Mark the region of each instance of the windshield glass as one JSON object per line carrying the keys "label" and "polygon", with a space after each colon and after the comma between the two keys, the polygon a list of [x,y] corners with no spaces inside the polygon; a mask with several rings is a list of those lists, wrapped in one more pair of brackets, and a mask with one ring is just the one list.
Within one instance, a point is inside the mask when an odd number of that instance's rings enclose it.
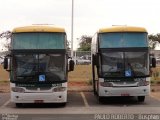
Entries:
{"label": "windshield glass", "polygon": [[15,73],[14,74],[14,80],[22,81],[37,82],[46,82],[57,81],[66,80],[65,75],[65,71],[66,69],[64,65],[65,65],[65,61],[64,57],[66,57],[62,54],[29,54],[25,55],[19,54],[21,55],[15,55],[13,58],[13,68]]}
{"label": "windshield glass", "polygon": [[149,75],[148,61],[147,57],[148,59],[148,56],[146,52],[125,52],[125,75],[126,77],[135,76],[142,76]]}
{"label": "windshield glass", "polygon": [[148,41],[147,37],[147,33],[140,33],[142,32],[137,33],[133,32],[132,34],[132,32],[128,33],[124,32],[126,33],[120,33],[116,32],[118,33],[103,33],[99,35],[100,43],[99,42],[100,48],[115,48],[130,47],[148,47],[148,42],[146,41]]}
{"label": "windshield glass", "polygon": [[12,37],[12,49],[64,49],[65,47],[65,33],[53,33],[37,32],[39,33],[33,32],[35,33],[14,33]]}
{"label": "windshield glass", "polygon": [[116,77],[123,77],[124,68],[123,53],[121,52],[105,52],[107,53],[102,53],[102,70],[103,76],[108,76],[109,78],[109,76],[113,77],[111,76]]}
{"label": "windshield glass", "polygon": [[102,65],[102,76],[107,77],[137,77],[149,75],[148,60],[148,56],[147,52],[104,52],[106,53],[102,53],[101,57]]}

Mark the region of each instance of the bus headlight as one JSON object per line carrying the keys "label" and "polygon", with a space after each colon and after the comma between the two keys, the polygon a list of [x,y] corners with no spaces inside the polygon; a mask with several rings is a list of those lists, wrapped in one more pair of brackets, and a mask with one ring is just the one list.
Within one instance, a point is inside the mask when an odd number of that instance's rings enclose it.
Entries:
{"label": "bus headlight", "polygon": [[113,84],[109,82],[100,82],[100,85],[104,87],[113,87]]}
{"label": "bus headlight", "polygon": [[149,85],[149,81],[139,81],[137,85],[138,86],[145,86]]}
{"label": "bus headlight", "polygon": [[66,87],[57,87],[53,89],[53,92],[62,92],[66,90]]}
{"label": "bus headlight", "polygon": [[23,93],[25,92],[25,89],[23,88],[17,87],[13,87],[10,89],[14,92],[18,92]]}

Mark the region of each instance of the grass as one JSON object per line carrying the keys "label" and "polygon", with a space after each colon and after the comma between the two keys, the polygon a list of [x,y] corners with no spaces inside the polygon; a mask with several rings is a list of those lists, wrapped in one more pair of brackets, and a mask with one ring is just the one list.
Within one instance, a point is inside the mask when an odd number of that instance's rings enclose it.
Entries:
{"label": "grass", "polygon": [[151,85],[158,85],[156,84],[160,85],[160,67],[159,66],[155,68],[153,68],[151,69],[152,73],[151,80]]}
{"label": "grass", "polygon": [[75,65],[75,67],[74,71],[69,72],[68,77],[69,81],[72,82],[87,82],[89,85],[91,82],[92,78],[91,74],[92,75],[91,65]]}
{"label": "grass", "polygon": [[151,85],[160,85],[160,81],[158,80],[151,80]]}
{"label": "grass", "polygon": [[152,70],[152,75],[151,80],[160,80],[160,67],[158,67],[150,69]]}

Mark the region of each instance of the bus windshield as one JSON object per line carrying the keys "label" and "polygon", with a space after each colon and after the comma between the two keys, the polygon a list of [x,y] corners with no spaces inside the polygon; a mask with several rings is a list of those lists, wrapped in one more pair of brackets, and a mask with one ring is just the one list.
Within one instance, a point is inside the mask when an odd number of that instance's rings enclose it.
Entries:
{"label": "bus windshield", "polygon": [[106,53],[102,53],[101,58],[102,64],[101,69],[103,78],[104,77],[144,77],[148,75],[149,75],[148,60],[148,56],[147,52],[104,52]]}
{"label": "bus windshield", "polygon": [[41,32],[37,32],[39,33],[33,32],[35,33],[14,33],[12,39],[12,49],[64,49],[65,47],[65,33],[55,33]]}
{"label": "bus windshield", "polygon": [[137,33],[133,32],[135,33],[130,32],[128,33],[124,32],[126,33],[121,32],[123,33],[116,32],[118,33],[102,33],[99,35],[100,43],[99,42],[100,48],[116,48],[131,47],[148,47],[147,37],[147,33],[140,33],[142,32]]}
{"label": "bus windshield", "polygon": [[65,76],[65,71],[66,69],[64,65],[65,65],[65,58],[64,54],[16,54],[18,55],[14,55],[13,60],[13,66],[14,72],[13,70],[14,79],[13,79],[14,81],[25,82],[49,82],[66,80]]}

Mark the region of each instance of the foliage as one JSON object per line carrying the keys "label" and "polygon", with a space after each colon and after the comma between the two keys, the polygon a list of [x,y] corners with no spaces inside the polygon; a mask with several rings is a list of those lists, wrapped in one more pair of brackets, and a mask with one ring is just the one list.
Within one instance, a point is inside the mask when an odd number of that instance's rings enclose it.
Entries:
{"label": "foliage", "polygon": [[81,36],[80,40],[79,38],[80,42],[79,44],[80,48],[79,46],[78,51],[90,51],[91,49],[91,45],[92,37],[90,36],[85,35]]}
{"label": "foliage", "polygon": [[11,32],[10,31],[7,31],[0,33],[0,38],[4,38],[9,39],[11,38]]}
{"label": "foliage", "polygon": [[158,33],[154,35],[152,34],[151,34],[148,36],[149,40],[149,45],[151,49],[153,49],[157,46],[156,45],[160,43],[160,33]]}
{"label": "foliage", "polygon": [[10,31],[6,31],[1,33],[0,32],[0,37],[1,41],[3,38],[5,40],[5,44],[4,45],[3,44],[4,48],[9,49],[10,47],[10,41],[12,33]]}

